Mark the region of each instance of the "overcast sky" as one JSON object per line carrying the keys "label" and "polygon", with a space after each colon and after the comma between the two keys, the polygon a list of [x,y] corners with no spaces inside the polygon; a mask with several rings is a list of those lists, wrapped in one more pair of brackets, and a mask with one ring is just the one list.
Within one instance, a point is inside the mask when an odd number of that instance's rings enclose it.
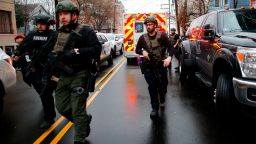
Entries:
{"label": "overcast sky", "polygon": [[[168,4],[168,2],[168,0],[121,0],[123,4],[125,7],[127,13],[140,13],[144,12],[142,13],[149,12],[161,12],[165,11],[165,12],[169,10],[165,10],[161,9],[161,4]],[[168,6],[168,5],[164,7],[167,8],[168,8]],[[170,0],[171,1],[173,0]]]}

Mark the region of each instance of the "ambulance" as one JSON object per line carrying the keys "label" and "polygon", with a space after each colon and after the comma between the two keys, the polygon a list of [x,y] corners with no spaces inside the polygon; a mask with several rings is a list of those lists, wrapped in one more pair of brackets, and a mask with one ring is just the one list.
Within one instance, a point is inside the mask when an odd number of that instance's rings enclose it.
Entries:
{"label": "ambulance", "polygon": [[135,52],[136,47],[139,37],[143,34],[147,32],[144,23],[144,19],[148,16],[155,16],[158,22],[158,28],[157,28],[159,31],[166,32],[167,28],[167,21],[166,14],[164,13],[151,13],[139,14],[141,13],[135,14],[125,13],[124,16],[124,55],[127,59],[128,60],[127,62],[131,61],[132,58],[137,58],[137,54]]}

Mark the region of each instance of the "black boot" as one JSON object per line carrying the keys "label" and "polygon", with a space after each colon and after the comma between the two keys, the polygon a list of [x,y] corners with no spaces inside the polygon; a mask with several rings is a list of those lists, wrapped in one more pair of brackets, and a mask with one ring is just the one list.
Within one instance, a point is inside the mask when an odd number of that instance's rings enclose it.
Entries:
{"label": "black boot", "polygon": [[158,110],[152,110],[150,114],[150,118],[153,119],[157,118],[158,116]]}

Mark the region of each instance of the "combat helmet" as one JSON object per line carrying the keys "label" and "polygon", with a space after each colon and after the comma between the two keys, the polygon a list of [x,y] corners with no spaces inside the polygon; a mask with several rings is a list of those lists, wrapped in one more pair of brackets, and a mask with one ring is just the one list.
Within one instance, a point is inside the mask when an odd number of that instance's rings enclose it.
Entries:
{"label": "combat helmet", "polygon": [[154,24],[158,25],[158,23],[155,17],[153,16],[149,16],[145,18],[144,23],[145,24],[150,23],[148,22],[156,23]]}
{"label": "combat helmet", "polygon": [[49,15],[43,14],[37,14],[39,15],[35,16],[35,20],[36,24],[39,23],[50,25],[56,24],[54,23],[56,22],[52,19],[51,18]]}
{"label": "combat helmet", "polygon": [[176,31],[176,29],[175,28],[171,28],[171,31]]}
{"label": "combat helmet", "polygon": [[60,2],[59,2],[56,7],[56,13],[61,12],[59,11],[64,11],[75,12],[78,16],[79,12],[78,7],[72,2],[69,0],[65,0]]}

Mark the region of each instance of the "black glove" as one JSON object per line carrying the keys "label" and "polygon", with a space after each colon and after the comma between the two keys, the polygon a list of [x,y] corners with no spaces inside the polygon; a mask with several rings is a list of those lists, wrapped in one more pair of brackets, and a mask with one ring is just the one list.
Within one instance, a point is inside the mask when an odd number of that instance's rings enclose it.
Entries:
{"label": "black glove", "polygon": [[16,56],[20,56],[21,55],[20,51],[16,50],[14,50],[13,54]]}
{"label": "black glove", "polygon": [[67,64],[74,60],[76,56],[78,56],[78,54],[76,54],[74,50],[68,50],[70,51],[65,51],[61,54],[60,55],[61,59],[59,60],[61,61],[66,64]]}

